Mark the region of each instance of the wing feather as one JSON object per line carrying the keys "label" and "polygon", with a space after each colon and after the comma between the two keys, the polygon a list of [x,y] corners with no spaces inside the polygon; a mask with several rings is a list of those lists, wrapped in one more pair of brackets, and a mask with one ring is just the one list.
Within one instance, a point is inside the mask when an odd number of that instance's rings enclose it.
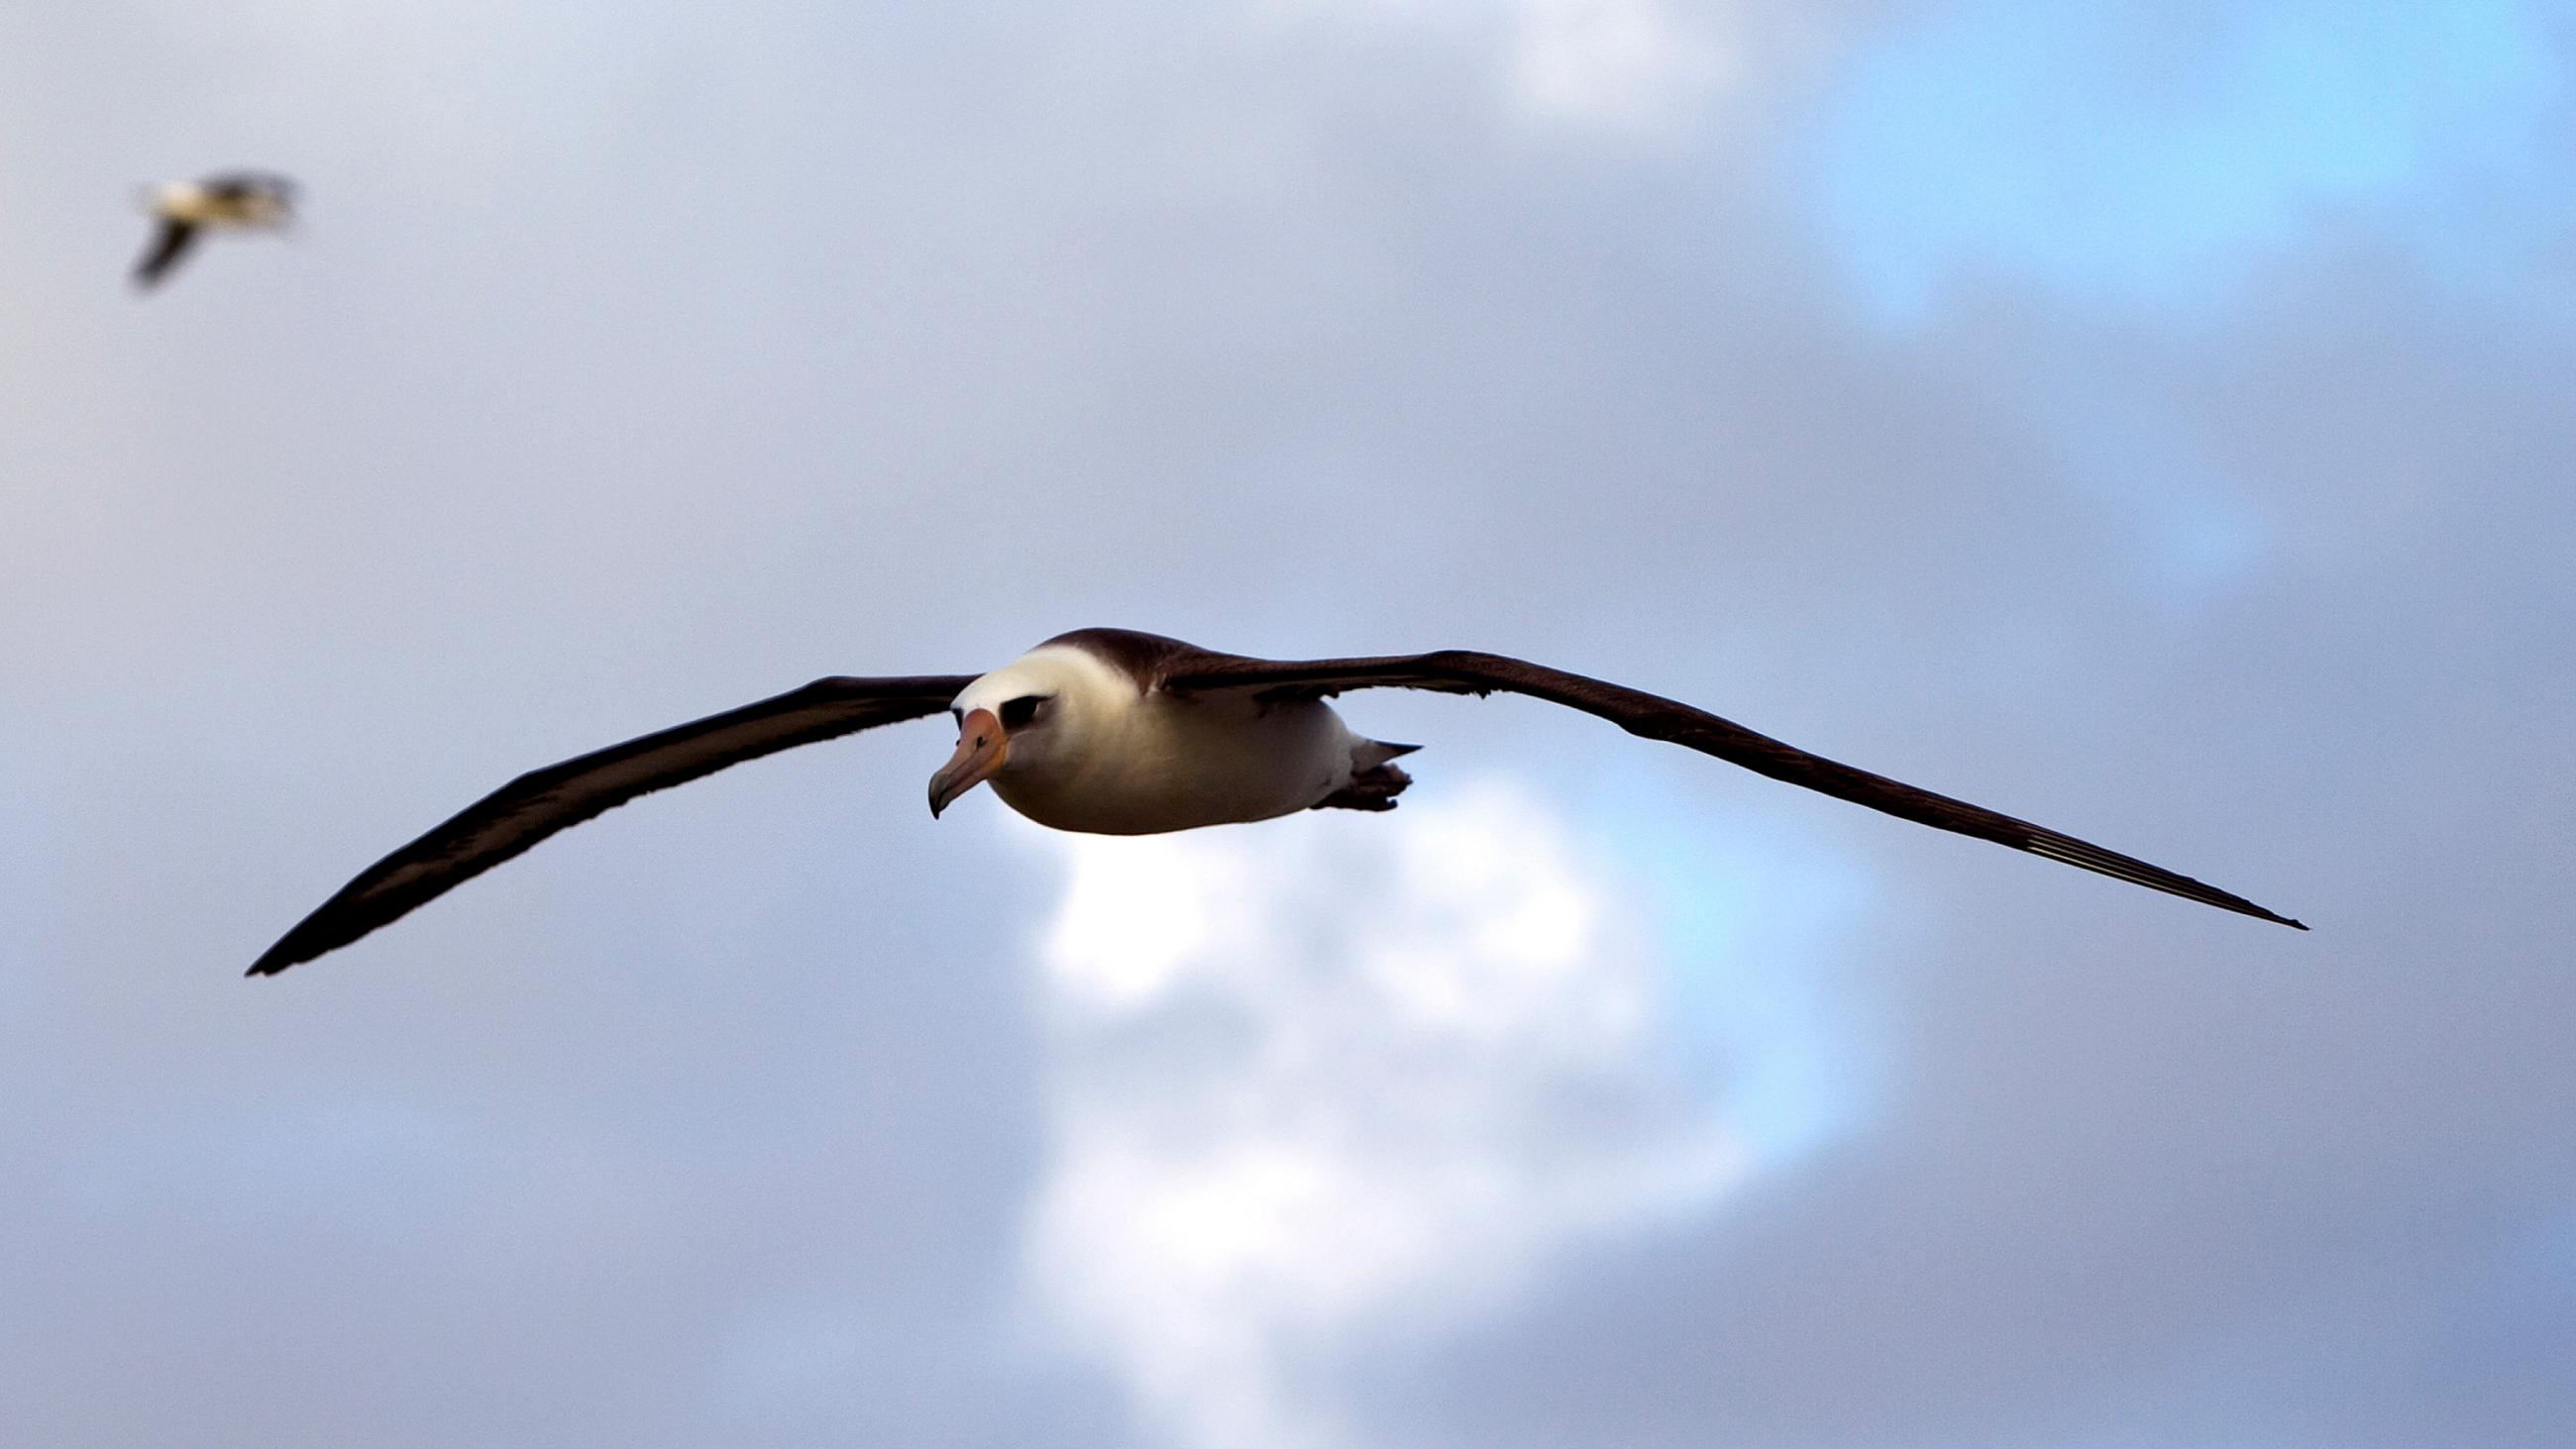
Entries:
{"label": "wing feather", "polygon": [[1499,691],[1531,696],[1609,720],[1636,736],[1672,742],[1780,780],[1938,829],[1980,838],[2191,900],[2305,930],[2304,924],[2206,883],[2041,826],[1815,755],[1695,707],[1628,687],[1508,657],[1468,651],[1312,661],[1276,661],[1198,651],[1168,662],[1158,683],[1175,694],[1245,688],[1266,697],[1325,696],[1362,688],[1390,687],[1481,694]]}
{"label": "wing feather", "polygon": [[523,775],[366,869],[256,960],[247,974],[273,974],[355,941],[555,834],[643,794],[681,784],[761,756],[882,725],[940,713],[972,676],[924,676],[897,678],[826,678],[789,693],[622,743]]}
{"label": "wing feather", "polygon": [[172,269],[188,249],[197,231],[195,224],[163,216],[151,246],[137,264],[131,277],[138,288],[150,288]]}

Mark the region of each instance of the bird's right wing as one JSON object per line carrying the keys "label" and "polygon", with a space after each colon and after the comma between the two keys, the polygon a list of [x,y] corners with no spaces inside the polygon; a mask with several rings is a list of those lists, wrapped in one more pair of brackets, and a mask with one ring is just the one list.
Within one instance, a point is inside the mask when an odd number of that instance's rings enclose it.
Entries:
{"label": "bird's right wing", "polygon": [[828,677],[786,694],[619,744],[521,776],[368,868],[291,930],[249,968],[251,975],[273,974],[352,942],[556,834],[640,795],[680,784],[773,752],[944,711],[973,676],[923,676],[891,678]]}
{"label": "bird's right wing", "polygon": [[133,284],[139,288],[151,288],[175,265],[189,248],[198,230],[193,223],[163,216],[151,247],[138,262],[132,274]]}

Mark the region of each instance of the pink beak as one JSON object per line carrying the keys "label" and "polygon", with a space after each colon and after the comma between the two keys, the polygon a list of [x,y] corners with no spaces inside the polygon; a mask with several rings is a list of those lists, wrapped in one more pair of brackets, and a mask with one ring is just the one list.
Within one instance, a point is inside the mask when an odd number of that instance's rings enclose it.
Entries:
{"label": "pink beak", "polygon": [[929,781],[928,799],[932,815],[937,818],[949,803],[1002,768],[1007,756],[1007,736],[998,718],[989,710],[980,708],[969,711],[962,720],[960,738],[954,755]]}

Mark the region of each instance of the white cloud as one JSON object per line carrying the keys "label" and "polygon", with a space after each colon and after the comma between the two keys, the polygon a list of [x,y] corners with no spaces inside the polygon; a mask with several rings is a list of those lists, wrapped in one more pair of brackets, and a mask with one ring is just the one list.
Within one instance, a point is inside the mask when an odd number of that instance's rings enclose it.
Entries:
{"label": "white cloud", "polygon": [[1485,49],[1491,53],[1498,93],[1513,110],[1542,120],[1585,129],[1642,135],[1685,124],[1694,108],[1736,73],[1737,36],[1723,31],[1712,6],[1678,8],[1665,0],[1265,0],[1263,8],[1276,14],[1332,18],[1369,31]]}
{"label": "white cloud", "polygon": [[1122,1383],[1146,1417],[1181,1444],[1338,1444],[1331,1367],[1362,1337],[1424,1337],[1505,1298],[1560,1249],[1701,1204],[1743,1171],[1739,1142],[1671,1070],[1657,960],[1634,898],[1556,817],[1522,791],[1492,784],[1376,818],[1306,816],[1257,828],[1138,840],[1035,836],[1066,865],[1068,885],[1041,944],[1056,1056],[1050,1092],[1054,1152],[1026,1225],[1030,1304],[1070,1349]]}
{"label": "white cloud", "polygon": [[1651,129],[1684,113],[1728,75],[1728,54],[1717,38],[1680,17],[1659,0],[1520,0],[1511,70],[1517,95],[1527,108],[1552,117],[1630,130]]}

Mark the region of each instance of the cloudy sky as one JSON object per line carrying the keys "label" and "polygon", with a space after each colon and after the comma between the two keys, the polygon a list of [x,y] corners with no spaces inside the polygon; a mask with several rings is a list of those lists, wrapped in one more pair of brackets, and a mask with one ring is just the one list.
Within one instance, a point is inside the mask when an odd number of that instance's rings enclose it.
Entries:
{"label": "cloudy sky", "polygon": [[[2564,1443],[2576,1429],[2576,565],[2576,11],[2544,0],[1212,0],[1089,5],[31,0],[0,17],[0,1264],[0,1441],[52,1445],[1750,1446],[1754,1449],[2405,1449]],[[360,866],[520,770],[830,674],[975,671],[1082,624],[1126,624],[1260,654],[1495,648],[1681,695],[1806,746],[2146,855],[2309,920],[2303,936],[1812,797],[1530,702],[1360,696],[1346,708],[1368,733],[1429,742],[1404,808],[1124,842],[1047,835],[978,793],[934,825],[920,800],[950,741],[937,721],[783,756],[611,814],[348,951],[266,982],[240,968]],[[128,292],[140,183],[240,164],[302,177],[308,219],[289,239],[217,239],[149,299]]]}

